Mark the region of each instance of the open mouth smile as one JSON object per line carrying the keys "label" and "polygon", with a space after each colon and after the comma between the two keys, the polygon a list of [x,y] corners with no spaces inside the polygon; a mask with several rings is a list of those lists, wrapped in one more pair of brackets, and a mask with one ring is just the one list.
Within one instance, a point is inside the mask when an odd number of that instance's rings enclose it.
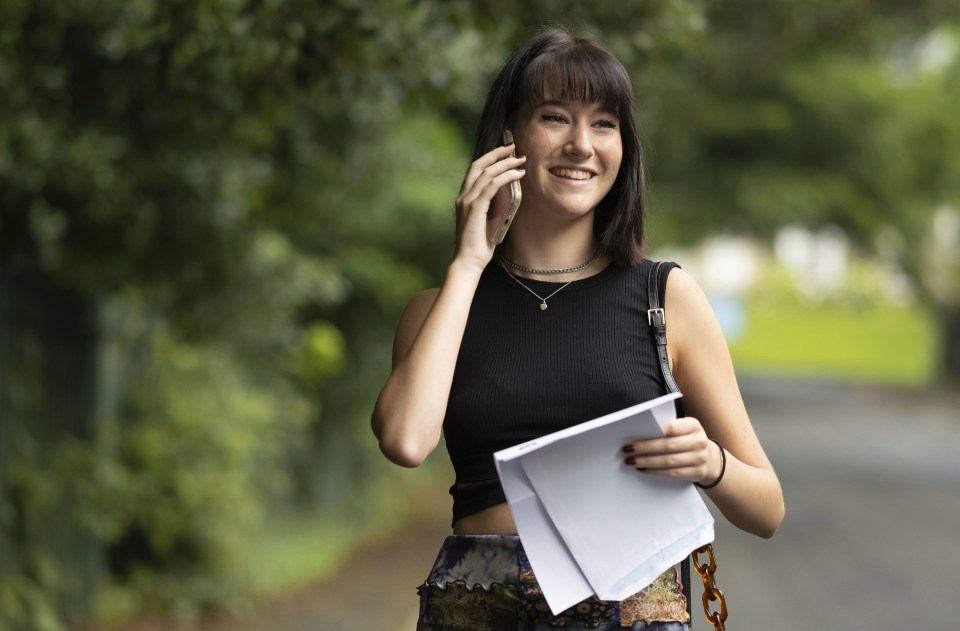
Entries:
{"label": "open mouth smile", "polygon": [[595,174],[589,171],[577,169],[563,168],[555,168],[550,169],[550,173],[560,178],[574,180],[588,180],[593,178]]}

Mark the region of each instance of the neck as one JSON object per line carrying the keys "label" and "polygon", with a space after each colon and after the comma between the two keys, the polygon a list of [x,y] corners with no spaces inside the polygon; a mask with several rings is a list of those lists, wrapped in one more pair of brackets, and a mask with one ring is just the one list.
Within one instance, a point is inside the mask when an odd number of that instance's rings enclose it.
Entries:
{"label": "neck", "polygon": [[[582,227],[572,226],[566,229],[540,230],[515,230],[521,226],[514,225],[502,250],[504,256],[521,266],[532,269],[561,269],[577,267],[591,259],[599,247],[590,225],[586,231]],[[609,261],[609,257],[603,254],[586,269],[566,274],[539,275],[512,269],[511,272],[526,277],[562,281],[572,278],[589,276],[603,269]]]}

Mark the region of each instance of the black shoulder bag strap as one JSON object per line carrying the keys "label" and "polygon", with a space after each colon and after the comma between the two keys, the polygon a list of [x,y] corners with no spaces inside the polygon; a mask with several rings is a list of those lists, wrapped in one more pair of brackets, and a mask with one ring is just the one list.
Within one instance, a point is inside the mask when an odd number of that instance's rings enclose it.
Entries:
{"label": "black shoulder bag strap", "polygon": [[[670,271],[662,262],[656,262],[651,266],[647,284],[648,292],[648,323],[651,328],[655,344],[658,361],[668,392],[678,392],[679,388],[672,374],[667,347],[665,313],[659,298],[662,277]],[[686,601],[687,613],[692,625],[691,598],[692,594],[691,586],[690,563],[689,558],[685,558],[681,564],[681,578],[682,588]],[[681,403],[677,401],[678,414],[682,414]]]}
{"label": "black shoulder bag strap", "polygon": [[[665,279],[671,268],[662,262],[655,262],[651,267],[648,279],[648,323],[653,334],[659,364],[668,392],[680,392],[670,367],[667,343],[665,314],[660,298],[660,284],[665,285]],[[697,571],[704,583],[703,605],[706,619],[714,625],[715,631],[724,631],[727,617],[727,607],[722,593],[715,584],[714,575],[717,566],[712,545],[708,543],[694,551],[692,555]],[[691,590],[690,557],[681,562],[681,581],[691,628],[693,624],[691,609]],[[720,611],[710,612],[709,603],[719,601]],[[708,554],[709,561],[702,564],[698,562],[698,554]],[[677,410],[679,416],[684,415],[682,404],[678,399]]]}
{"label": "black shoulder bag strap", "polygon": [[655,262],[651,268],[648,281],[648,321],[653,333],[659,365],[668,391],[673,392],[678,392],[679,388],[672,374],[667,347],[665,313],[659,298],[659,287],[664,277],[670,270],[661,262]]}

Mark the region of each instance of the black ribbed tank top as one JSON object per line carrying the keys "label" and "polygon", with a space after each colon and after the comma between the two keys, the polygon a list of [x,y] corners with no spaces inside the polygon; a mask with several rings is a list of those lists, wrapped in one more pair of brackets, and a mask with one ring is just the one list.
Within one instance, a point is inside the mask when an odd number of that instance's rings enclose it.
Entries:
{"label": "black ribbed tank top", "polygon": [[[540,301],[510,277],[498,263],[492,262],[482,274],[470,311],[456,365],[444,423],[444,439],[457,477],[453,488],[453,521],[505,501],[492,456],[493,452],[659,396],[666,392],[647,321],[647,279],[652,262],[646,260],[637,266],[621,267],[612,264],[595,275],[574,282],[547,300],[548,309],[540,310]],[[563,284],[520,278],[523,283],[541,296],[547,296]],[[660,287],[660,296],[665,296],[665,287]]]}

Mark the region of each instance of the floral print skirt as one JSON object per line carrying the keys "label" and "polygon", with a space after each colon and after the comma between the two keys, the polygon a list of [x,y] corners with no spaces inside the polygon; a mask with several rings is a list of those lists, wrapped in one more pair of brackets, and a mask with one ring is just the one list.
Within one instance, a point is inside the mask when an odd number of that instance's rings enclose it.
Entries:
{"label": "floral print skirt", "polygon": [[417,631],[549,631],[564,630],[623,631],[689,631],[690,626],[677,568],[669,569],[643,590],[623,601],[601,601],[594,596],[555,616],[550,612],[518,537],[494,535],[469,536],[455,535],[446,538],[429,576],[419,588],[420,606]]}

